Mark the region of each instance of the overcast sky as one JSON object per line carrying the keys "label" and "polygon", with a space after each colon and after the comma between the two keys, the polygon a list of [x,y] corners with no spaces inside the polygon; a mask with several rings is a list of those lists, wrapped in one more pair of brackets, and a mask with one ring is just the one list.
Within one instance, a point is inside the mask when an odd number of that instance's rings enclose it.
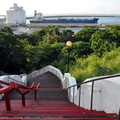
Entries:
{"label": "overcast sky", "polygon": [[12,7],[14,3],[18,3],[16,4],[20,7],[23,6],[23,8],[26,12],[26,15],[33,15],[35,10],[36,10],[43,13],[43,15],[64,14],[120,14],[120,0],[0,0],[0,15],[6,15],[6,11],[10,9],[10,7]]}

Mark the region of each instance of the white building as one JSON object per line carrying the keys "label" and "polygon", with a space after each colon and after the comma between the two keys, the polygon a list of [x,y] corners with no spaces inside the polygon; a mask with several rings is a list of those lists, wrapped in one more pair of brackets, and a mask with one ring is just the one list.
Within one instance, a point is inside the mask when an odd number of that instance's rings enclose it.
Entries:
{"label": "white building", "polygon": [[18,7],[17,4],[14,4],[14,6],[10,8],[11,9],[7,11],[6,22],[8,25],[22,25],[26,24],[26,17],[25,10],[23,10],[23,7]]}

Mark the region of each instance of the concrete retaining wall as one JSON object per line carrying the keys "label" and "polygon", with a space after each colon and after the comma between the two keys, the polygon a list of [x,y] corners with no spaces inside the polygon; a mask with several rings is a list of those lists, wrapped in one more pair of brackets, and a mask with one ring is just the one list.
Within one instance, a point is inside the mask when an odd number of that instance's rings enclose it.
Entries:
{"label": "concrete retaining wall", "polygon": [[49,65],[50,66],[47,66],[39,70],[37,70],[29,74],[28,73],[27,79],[31,79],[38,76],[43,74],[47,72],[50,72],[57,76],[61,81],[62,84],[63,82],[63,75],[60,70],[54,67]]}
{"label": "concrete retaining wall", "polygon": [[[93,102],[93,110],[97,110],[100,111],[100,110],[104,111],[108,113],[116,113],[118,114],[120,107],[120,77],[114,77],[112,78],[104,79],[101,81],[97,81],[94,83]],[[78,106],[80,101],[80,106],[90,110],[91,102],[91,89],[92,83],[86,83],[88,84],[83,84],[81,87],[81,95],[80,100],[79,102],[80,89],[79,91],[80,87],[79,89],[75,88],[75,92],[74,95],[76,96],[73,96],[73,90],[69,90],[68,95],[71,102],[73,102],[73,98],[74,99],[74,103]],[[75,84],[75,80],[74,83],[71,79],[71,76],[65,78],[67,84],[67,80],[68,81],[71,83],[66,85],[67,89],[70,86]],[[90,78],[84,81],[86,81],[93,80],[99,77],[94,77],[96,78]],[[103,75],[102,77],[104,77]],[[69,93],[70,92],[72,93]]]}

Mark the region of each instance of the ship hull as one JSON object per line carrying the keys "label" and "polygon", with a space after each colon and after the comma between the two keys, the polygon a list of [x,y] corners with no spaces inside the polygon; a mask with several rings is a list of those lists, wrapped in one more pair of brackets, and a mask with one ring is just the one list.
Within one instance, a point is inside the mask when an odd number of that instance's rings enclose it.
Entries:
{"label": "ship hull", "polygon": [[30,23],[97,23],[98,19],[99,18],[94,18],[92,19],[77,19],[79,20],[75,19],[77,20],[72,19],[68,20],[61,20],[63,19],[57,20],[31,20]]}

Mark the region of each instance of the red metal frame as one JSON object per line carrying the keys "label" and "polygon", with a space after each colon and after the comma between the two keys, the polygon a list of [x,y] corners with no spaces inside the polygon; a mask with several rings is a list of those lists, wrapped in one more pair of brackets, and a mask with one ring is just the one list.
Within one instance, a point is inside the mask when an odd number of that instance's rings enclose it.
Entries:
{"label": "red metal frame", "polygon": [[[32,90],[34,90],[35,91],[34,96],[36,101],[37,91],[40,87],[40,83],[39,82],[37,86],[35,86],[35,83],[32,83],[31,87],[26,86],[16,83],[12,82],[8,83],[0,80],[0,83],[2,84],[9,85],[6,87],[2,87],[4,86],[0,85],[0,94],[4,94],[4,97],[6,105],[6,109],[7,111],[11,111],[11,107],[10,102],[9,92],[14,91],[12,90],[16,90],[20,95],[21,93],[22,99],[22,105],[25,106],[25,94],[26,94]],[[24,91],[22,90],[21,92],[21,89],[26,89]]]}

